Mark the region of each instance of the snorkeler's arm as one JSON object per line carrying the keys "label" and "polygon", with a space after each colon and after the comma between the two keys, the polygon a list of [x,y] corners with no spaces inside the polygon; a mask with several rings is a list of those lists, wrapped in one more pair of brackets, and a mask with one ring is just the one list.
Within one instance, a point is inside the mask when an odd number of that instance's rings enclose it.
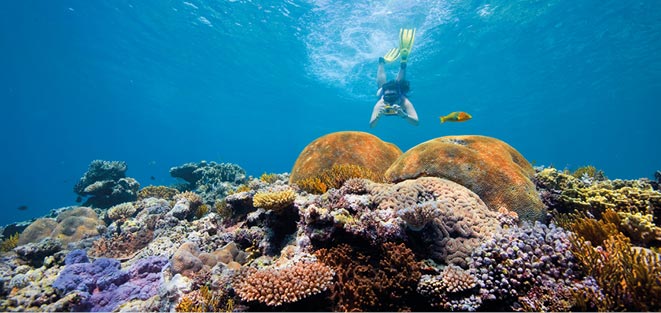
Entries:
{"label": "snorkeler's arm", "polygon": [[382,98],[376,103],[376,104],[373,109],[373,110],[370,121],[370,128],[371,128],[375,127],[377,123],[379,118],[380,118],[385,107],[385,103]]}
{"label": "snorkeler's arm", "polygon": [[402,103],[406,112],[406,120],[411,124],[417,126],[419,122],[417,113],[411,102],[409,101],[407,97],[403,97],[403,99]]}

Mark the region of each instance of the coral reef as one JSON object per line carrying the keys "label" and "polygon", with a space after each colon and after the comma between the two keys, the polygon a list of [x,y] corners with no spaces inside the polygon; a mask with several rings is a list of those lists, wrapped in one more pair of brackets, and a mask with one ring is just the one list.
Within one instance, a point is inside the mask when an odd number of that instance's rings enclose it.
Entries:
{"label": "coral reef", "polygon": [[318,177],[323,172],[330,169],[335,165],[340,165],[344,164],[355,165],[368,170],[378,175],[382,175],[394,160],[398,158],[402,153],[400,149],[393,144],[384,142],[377,137],[368,133],[351,131],[338,132],[332,133],[316,139],[305,147],[298,157],[292,169],[290,179],[290,184],[295,184],[304,179],[312,177]]}
{"label": "coral reef", "polygon": [[135,201],[140,185],[135,179],[124,176],[127,168],[126,162],[94,160],[89,166],[88,170],[80,179],[74,187],[74,192],[83,197],[89,196],[83,204],[84,206],[88,206],[100,208],[108,208],[119,203]]}
{"label": "coral reef", "polygon": [[227,195],[232,190],[236,189],[237,186],[245,183],[247,179],[245,170],[236,164],[210,162],[202,161],[198,163],[189,163],[176,167],[170,168],[170,176],[183,179],[186,183],[177,188],[182,191],[193,191],[201,196],[204,202],[208,204],[213,204],[217,199],[221,199]]}
{"label": "coral reef", "polygon": [[347,180],[357,178],[362,178],[377,182],[384,182],[384,178],[382,174],[378,174],[367,168],[361,166],[349,164],[334,164],[331,168],[322,170],[319,174],[299,180],[295,184],[300,188],[310,193],[319,194],[325,193],[329,188],[340,188]]}
{"label": "coral reef", "polygon": [[337,278],[331,289],[333,299],[336,306],[332,310],[339,311],[399,311],[410,310],[415,304],[414,294],[421,275],[419,265],[416,261],[413,252],[403,244],[389,242],[372,249],[366,248],[361,249],[344,244],[328,249],[320,249],[315,253],[321,262],[329,266],[335,271]]}
{"label": "coral reef", "polygon": [[279,306],[283,304],[296,302],[327,290],[333,281],[334,272],[327,266],[320,262],[305,260],[299,260],[281,267],[269,267],[247,272],[244,278],[233,286],[238,296],[244,301],[256,301],[269,306]]}
{"label": "coral reef", "polygon": [[[290,185],[290,175],[273,173],[249,178],[237,166],[203,162],[172,169],[175,174],[190,181],[177,190],[162,186],[142,188],[138,200],[111,204],[108,210],[88,207],[68,207],[57,209],[28,225],[13,225],[0,229],[4,241],[0,255],[0,311],[432,311],[436,310],[469,311],[661,311],[661,228],[658,223],[658,193],[653,181],[642,179],[635,181],[606,180],[591,166],[573,173],[539,169],[537,182],[545,202],[553,205],[550,225],[519,220],[517,212],[506,205],[490,206],[475,192],[452,180],[428,176],[391,183],[379,182],[381,174],[358,163],[337,163],[341,158],[326,155],[332,160],[315,174]],[[514,167],[502,171],[511,175],[517,165],[526,176],[526,162],[508,146],[472,136],[454,138],[448,144],[460,146],[477,161],[487,145],[493,150],[487,161]],[[97,187],[124,176],[125,164],[99,163],[79,184]],[[344,151],[342,136],[369,139],[371,135],[336,133],[336,146],[325,151]],[[528,190],[518,185],[502,194],[512,201],[511,192],[529,200]],[[466,162],[450,173],[477,171],[485,165]],[[572,214],[556,214],[561,204],[571,208]],[[383,151],[397,150],[382,142]],[[433,154],[422,162],[436,162]],[[311,190],[301,185],[309,179]],[[540,212],[535,206],[529,212]]]}
{"label": "coral reef", "polygon": [[47,237],[39,241],[18,246],[14,250],[19,258],[23,260],[36,267],[41,266],[44,262],[46,257],[53,255],[63,249],[62,244],[60,240],[49,238],[51,237]]}
{"label": "coral reef", "polygon": [[0,252],[5,252],[10,251],[15,248],[18,244],[19,237],[19,233],[16,233],[12,235],[11,234],[8,238],[4,238],[0,244]]}
{"label": "coral reef", "polygon": [[577,168],[571,175],[575,177],[576,178],[583,180],[596,180],[600,181],[607,180],[607,178],[604,173],[603,171],[595,169],[597,168],[591,165],[587,165],[589,166],[585,166]]}
{"label": "coral reef", "polygon": [[656,311],[661,310],[661,255],[646,248],[632,246],[631,239],[624,234],[633,234],[640,244],[646,241],[641,238],[646,238],[650,233],[643,235],[638,231],[631,231],[631,222],[626,222],[622,217],[629,218],[640,214],[633,215],[629,213],[617,212],[609,209],[604,212],[599,220],[580,214],[571,215],[571,220],[567,223],[569,228],[574,234],[571,238],[571,250],[576,257],[581,268],[586,274],[594,277],[596,283],[602,290],[604,295],[596,305],[599,310],[612,311],[628,310],[637,311]]}
{"label": "coral reef", "polygon": [[75,291],[79,296],[79,302],[74,309],[78,311],[112,311],[123,303],[136,298],[145,300],[157,294],[159,283],[162,279],[161,271],[167,263],[167,259],[160,257],[150,257],[139,260],[127,270],[121,270],[119,261],[106,258],[100,258],[91,263],[86,257],[82,257],[85,251],[74,250],[67,257],[66,265],[52,285],[62,296]]}
{"label": "coral reef", "polygon": [[[320,197],[313,198],[306,202],[299,203],[299,210],[305,233],[315,246],[323,246],[340,232],[361,238],[373,243],[408,239],[420,241],[431,248],[421,252],[443,262],[466,266],[466,260],[472,250],[483,240],[501,228],[500,214],[489,209],[475,193],[460,185],[444,179],[433,177],[423,177],[413,180],[409,180],[394,184],[381,184],[363,180],[353,180],[338,190],[333,190]],[[365,194],[354,194],[350,191],[357,191]],[[413,232],[406,235],[407,228]]]}
{"label": "coral reef", "polygon": [[76,242],[86,238],[97,236],[105,225],[98,217],[95,211],[89,208],[83,207],[76,207],[61,212],[56,219],[42,218],[38,219],[25,229],[21,234],[17,245],[21,245],[40,240],[46,237],[51,237],[59,240],[66,244]]}
{"label": "coral reef", "polygon": [[177,305],[175,309],[178,312],[234,312],[234,300],[227,295],[228,294],[221,291],[212,290],[207,286],[203,286],[199,289],[191,292],[183,297]]}
{"label": "coral reef", "polygon": [[262,208],[266,210],[272,210],[278,212],[285,208],[290,206],[294,204],[294,200],[296,199],[296,195],[294,191],[290,189],[285,190],[269,192],[257,192],[253,197],[253,206],[257,208]]}
{"label": "coral reef", "polygon": [[143,188],[138,192],[138,196],[137,200],[140,200],[152,197],[162,199],[168,200],[169,201],[174,200],[174,196],[180,192],[176,189],[165,186],[156,186],[150,185]]}
{"label": "coral reef", "polygon": [[423,275],[416,290],[430,302],[431,306],[439,309],[455,311],[474,311],[481,305],[482,301],[481,297],[477,296],[474,289],[478,286],[476,278],[467,271],[458,266],[448,265],[439,275]]}
{"label": "coral reef", "polygon": [[21,232],[17,245],[22,245],[38,241],[46,237],[49,237],[53,230],[58,224],[56,220],[51,218],[39,218],[33,222]]}
{"label": "coral reef", "polygon": [[546,218],[545,208],[540,199],[531,180],[534,175],[534,171],[532,167],[520,153],[506,143],[494,138],[479,136],[447,136],[430,140],[420,144],[408,150],[389,167],[385,174],[386,178],[393,182],[397,182],[424,176],[432,176],[448,179],[466,187],[477,194],[491,209],[496,210],[503,207],[518,214],[519,218],[533,221],[537,220],[541,221]]}
{"label": "coral reef", "polygon": [[140,250],[147,246],[153,238],[153,230],[146,228],[142,228],[135,232],[115,233],[107,237],[102,237],[93,242],[93,244],[89,251],[90,256],[97,257],[115,258],[121,260],[130,258],[136,254]]}
{"label": "coral reef", "polygon": [[520,297],[524,297],[533,286],[550,286],[554,289],[560,290],[571,289],[575,281],[581,279],[574,256],[571,251],[569,236],[566,231],[552,224],[548,227],[536,221],[534,225],[525,222],[519,227],[512,227],[504,232],[495,234],[494,238],[483,243],[473,252],[469,270],[472,276],[476,277],[480,288],[480,295],[484,301],[490,301],[489,305],[497,305],[493,310],[512,309],[511,305]]}
{"label": "coral reef", "polygon": [[130,217],[136,213],[136,209],[132,202],[127,202],[125,203],[119,204],[112,207],[107,211],[106,215],[109,219],[113,220],[126,219]]}
{"label": "coral reef", "polygon": [[556,210],[560,213],[587,212],[598,218],[606,209],[612,209],[617,212],[623,212],[647,214],[653,214],[654,222],[659,225],[658,219],[661,212],[661,193],[653,189],[649,183],[641,180],[617,180],[586,182],[552,168],[546,168],[536,174],[535,179],[537,187],[540,191],[543,201],[550,209]]}

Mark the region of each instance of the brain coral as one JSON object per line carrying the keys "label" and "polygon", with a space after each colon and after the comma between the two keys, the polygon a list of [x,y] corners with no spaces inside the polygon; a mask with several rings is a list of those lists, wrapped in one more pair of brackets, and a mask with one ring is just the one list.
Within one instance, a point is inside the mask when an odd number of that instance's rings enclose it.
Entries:
{"label": "brain coral", "polygon": [[[338,190],[331,191],[311,202],[302,204],[298,209],[305,232],[315,244],[323,245],[334,233],[340,230],[371,242],[381,242],[389,240],[403,240],[406,236],[405,227],[414,231],[408,234],[427,242],[425,246],[430,247],[425,253],[437,260],[450,264],[466,266],[466,260],[472,250],[485,238],[490,236],[501,228],[500,214],[489,209],[477,195],[465,187],[451,181],[435,177],[422,177],[417,179],[404,181],[396,184],[383,184],[364,181],[362,187],[359,180],[353,180]],[[367,194],[352,194],[352,190],[361,193]]]}
{"label": "brain coral", "polygon": [[291,172],[290,183],[295,183],[300,180],[321,174],[325,170],[331,169],[333,165],[346,164],[356,165],[367,169],[377,174],[383,174],[393,161],[402,154],[401,150],[393,144],[384,142],[377,137],[368,133],[351,131],[345,131],[328,134],[317,139],[304,148],[297,159]]}
{"label": "brain coral", "polygon": [[95,211],[86,207],[76,207],[76,208],[64,211],[58,215],[56,219],[44,218],[38,219],[26,228],[20,235],[18,245],[22,245],[31,242],[36,242],[46,237],[50,237],[58,239],[66,244],[78,241],[85,238],[98,235],[99,234],[98,227],[103,226],[103,222],[99,220]]}
{"label": "brain coral", "polygon": [[423,176],[434,176],[451,180],[464,186],[476,193],[488,206],[494,210],[504,207],[517,213],[520,218],[531,220],[543,220],[545,216],[545,209],[536,191],[531,179],[534,174],[533,168],[520,153],[504,142],[494,138],[468,135],[469,136],[449,136],[433,139],[413,147],[396,160],[385,173],[386,179],[395,182]]}

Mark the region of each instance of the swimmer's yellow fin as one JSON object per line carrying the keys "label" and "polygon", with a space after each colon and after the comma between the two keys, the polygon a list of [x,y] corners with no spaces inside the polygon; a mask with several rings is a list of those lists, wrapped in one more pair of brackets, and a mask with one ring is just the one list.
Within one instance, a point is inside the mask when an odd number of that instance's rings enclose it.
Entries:
{"label": "swimmer's yellow fin", "polygon": [[399,49],[397,48],[392,48],[389,52],[384,55],[383,58],[385,61],[389,63],[395,61],[400,55]]}
{"label": "swimmer's yellow fin", "polygon": [[400,44],[399,51],[401,58],[401,63],[406,63],[408,56],[410,53],[414,42],[416,29],[414,28],[412,29],[400,29]]}

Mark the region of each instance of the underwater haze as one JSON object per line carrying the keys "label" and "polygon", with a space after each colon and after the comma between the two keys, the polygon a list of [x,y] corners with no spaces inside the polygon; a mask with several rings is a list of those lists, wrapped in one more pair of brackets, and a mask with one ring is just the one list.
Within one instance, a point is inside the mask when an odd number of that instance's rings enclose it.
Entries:
{"label": "underwater haze", "polygon": [[[347,130],[366,131],[405,150],[425,141],[447,135],[485,135],[508,142],[533,164],[573,169],[594,164],[610,178],[631,179],[650,176],[661,167],[659,131],[661,84],[661,1],[550,0],[546,1],[359,0],[211,1],[169,1],[159,0],[121,1],[9,0],[0,2],[0,130],[3,138],[0,225],[44,215],[49,210],[76,203],[73,187],[93,159],[127,161],[127,176],[136,178],[142,186],[174,184],[168,172],[171,167],[202,160],[235,163],[252,175],[289,172],[302,149],[314,139],[332,132]],[[400,118],[384,117],[373,130],[367,125],[375,99],[377,59],[398,43],[399,28],[417,28],[415,44],[408,62],[407,77],[411,82],[410,98],[420,117],[420,126],[411,126]],[[439,123],[439,117],[454,111],[468,111],[474,119],[463,123]],[[389,78],[396,74],[397,65],[388,64]]]}

